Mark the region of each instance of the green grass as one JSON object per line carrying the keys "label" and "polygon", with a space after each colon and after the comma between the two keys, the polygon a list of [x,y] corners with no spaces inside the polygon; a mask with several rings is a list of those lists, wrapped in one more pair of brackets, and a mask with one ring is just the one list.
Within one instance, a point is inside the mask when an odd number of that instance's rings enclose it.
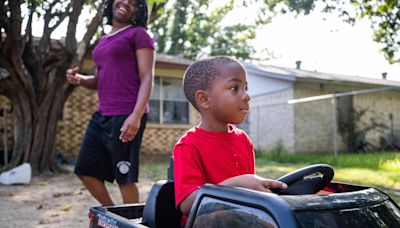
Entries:
{"label": "green grass", "polygon": [[141,155],[140,158],[139,177],[149,179],[155,182],[159,180],[166,180],[167,178],[167,171],[169,164],[169,159],[172,155]]}
{"label": "green grass", "polygon": [[334,181],[344,182],[375,187],[382,190],[387,193],[398,203],[400,203],[400,153],[382,153],[352,154],[339,154],[336,159],[330,154],[290,154],[286,153],[272,154],[259,154],[256,159],[257,165],[257,173],[262,176],[272,178],[276,178],[289,172],[307,165],[319,163],[323,163],[331,165],[335,171]]}
{"label": "green grass", "polygon": [[[356,184],[370,186],[380,189],[391,196],[400,205],[400,153],[381,153],[353,154],[339,154],[336,160],[331,154],[290,154],[286,153],[272,154],[260,154],[256,157],[257,169],[257,174],[264,177],[275,179],[292,171],[310,164],[323,163],[333,166],[335,173],[334,181],[351,183]],[[155,181],[167,178],[167,170],[170,155],[146,155],[140,157],[140,177],[150,179],[155,182]]]}

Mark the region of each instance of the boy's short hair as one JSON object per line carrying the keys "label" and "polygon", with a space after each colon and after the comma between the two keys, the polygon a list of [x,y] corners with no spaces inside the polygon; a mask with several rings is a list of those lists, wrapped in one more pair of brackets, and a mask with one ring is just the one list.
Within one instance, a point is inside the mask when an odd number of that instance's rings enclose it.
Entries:
{"label": "boy's short hair", "polygon": [[195,95],[198,90],[205,90],[209,88],[213,80],[219,75],[221,70],[221,66],[223,66],[229,63],[235,62],[240,64],[238,61],[230,57],[224,56],[215,56],[217,57],[212,57],[197,61],[191,64],[186,71],[184,75],[183,83],[183,87],[184,93],[187,98],[193,106],[197,109]]}

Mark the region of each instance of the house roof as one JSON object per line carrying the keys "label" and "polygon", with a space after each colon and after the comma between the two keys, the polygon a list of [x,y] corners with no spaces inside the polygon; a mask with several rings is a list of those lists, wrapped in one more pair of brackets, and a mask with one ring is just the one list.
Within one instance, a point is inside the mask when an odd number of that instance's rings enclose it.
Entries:
{"label": "house roof", "polygon": [[331,73],[327,73],[297,69],[284,67],[280,67],[268,65],[256,65],[249,63],[243,63],[248,73],[256,75],[288,81],[295,82],[295,81],[322,82],[328,82],[340,84],[342,83],[367,84],[371,85],[388,86],[400,87],[400,81],[396,81],[365,77],[348,75],[335,74]]}
{"label": "house roof", "polygon": [[182,57],[169,55],[157,53],[156,57],[156,61],[159,62],[172,63],[180,65],[184,65],[187,66],[194,62],[193,61]]}

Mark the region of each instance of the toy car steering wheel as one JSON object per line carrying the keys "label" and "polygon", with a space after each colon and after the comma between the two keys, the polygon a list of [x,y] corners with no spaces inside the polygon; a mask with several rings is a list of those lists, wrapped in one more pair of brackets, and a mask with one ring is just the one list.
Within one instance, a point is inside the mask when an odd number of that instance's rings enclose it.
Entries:
{"label": "toy car steering wheel", "polygon": [[288,188],[283,190],[281,189],[269,189],[273,192],[282,195],[293,195],[314,194],[330,183],[334,175],[334,171],[332,167],[326,164],[315,164],[296,170],[281,177],[277,179],[287,184]]}

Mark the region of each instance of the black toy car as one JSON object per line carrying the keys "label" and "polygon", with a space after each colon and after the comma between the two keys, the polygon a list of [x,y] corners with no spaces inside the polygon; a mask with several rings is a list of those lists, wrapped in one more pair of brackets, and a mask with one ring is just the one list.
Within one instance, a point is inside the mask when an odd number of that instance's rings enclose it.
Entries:
{"label": "black toy car", "polygon": [[[379,190],[373,188],[334,182],[331,182],[334,174],[333,170],[329,165],[317,164],[287,174],[278,179],[288,184],[288,188],[282,191],[272,190],[276,193],[265,193],[246,189],[206,184],[200,189],[193,205],[185,227],[281,227],[285,228],[304,227],[331,227],[336,228],[353,227],[400,227],[400,208],[389,196]],[[171,172],[169,172],[169,180],[157,182],[152,188],[145,204],[137,204],[117,206],[92,207],[89,213],[90,227],[180,227],[180,221],[181,215],[174,206],[174,187]]]}

